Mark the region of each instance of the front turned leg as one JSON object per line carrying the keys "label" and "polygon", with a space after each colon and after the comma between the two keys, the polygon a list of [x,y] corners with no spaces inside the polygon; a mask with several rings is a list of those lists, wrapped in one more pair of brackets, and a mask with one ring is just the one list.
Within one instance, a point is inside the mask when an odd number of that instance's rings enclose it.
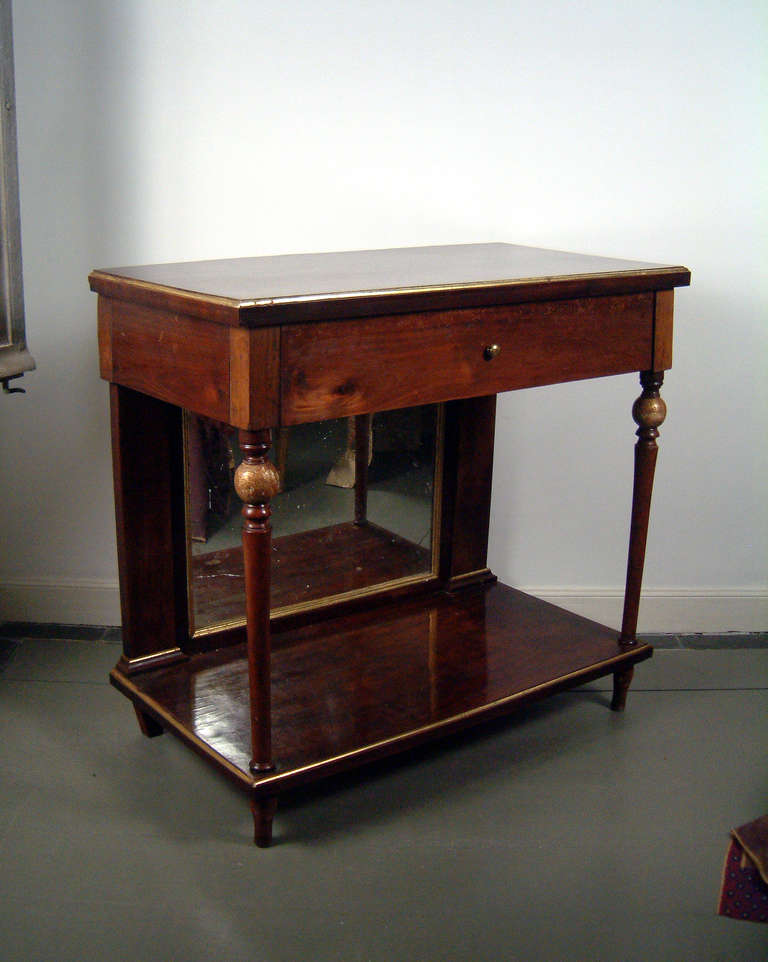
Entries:
{"label": "front turned leg", "polygon": [[[632,412],[633,418],[638,426],[636,442],[632,509],[624,607],[619,644],[624,650],[637,644],[636,634],[648,529],[653,482],[658,449],[656,441],[659,435],[658,428],[666,418],[666,406],[659,393],[663,380],[663,372],[646,371],[640,374],[640,380],[643,390],[641,395],[634,403]],[[614,690],[611,708],[617,712],[624,709],[633,672],[632,668],[614,673]]]}
{"label": "front turned leg", "polygon": [[619,641],[624,648],[636,644],[636,633],[654,475],[658,449],[656,441],[659,434],[658,428],[666,418],[666,405],[658,393],[663,381],[663,372],[641,372],[640,379],[643,391],[633,406],[633,418],[638,425],[635,455],[634,483],[626,585],[621,633]]}
{"label": "front turned leg", "polygon": [[266,797],[268,798],[252,799],[251,806],[254,822],[254,841],[257,847],[265,848],[270,846],[272,839],[272,825],[277,806],[277,797]]}
{"label": "front turned leg", "polygon": [[271,644],[270,627],[271,515],[270,500],[280,490],[280,478],[276,468],[265,456],[270,447],[271,435],[270,430],[254,431],[241,430],[240,444],[245,456],[235,473],[235,488],[242,501],[243,528],[242,533],[246,599],[247,641],[252,755],[249,769],[255,774],[273,771],[271,723]]}

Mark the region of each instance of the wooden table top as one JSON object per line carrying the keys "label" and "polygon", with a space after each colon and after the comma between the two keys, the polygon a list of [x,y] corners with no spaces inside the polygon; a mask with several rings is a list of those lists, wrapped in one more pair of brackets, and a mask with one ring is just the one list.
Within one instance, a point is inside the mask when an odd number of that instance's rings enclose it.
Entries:
{"label": "wooden table top", "polygon": [[559,297],[574,297],[668,289],[690,283],[690,273],[686,268],[496,243],[328,253],[283,255],[100,269],[90,275],[91,288],[104,295],[166,309],[177,310],[229,324],[263,324],[445,308],[510,303]]}

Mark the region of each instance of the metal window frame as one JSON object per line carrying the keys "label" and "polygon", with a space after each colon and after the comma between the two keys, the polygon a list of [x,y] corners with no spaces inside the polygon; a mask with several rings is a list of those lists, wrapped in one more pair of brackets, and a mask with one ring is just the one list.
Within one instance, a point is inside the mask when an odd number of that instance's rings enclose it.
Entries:
{"label": "metal window frame", "polygon": [[19,197],[14,69],[11,0],[0,0],[0,306],[0,383],[6,393],[12,392],[8,385],[9,380],[35,368],[35,362],[27,348],[26,342],[24,308]]}

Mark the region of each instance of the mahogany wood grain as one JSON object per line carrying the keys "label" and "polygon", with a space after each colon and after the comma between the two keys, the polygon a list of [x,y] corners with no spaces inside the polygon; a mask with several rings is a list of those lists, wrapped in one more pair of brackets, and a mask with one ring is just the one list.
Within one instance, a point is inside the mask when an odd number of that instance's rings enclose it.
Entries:
{"label": "mahogany wood grain", "polygon": [[669,370],[672,366],[673,330],[674,290],[658,291],[655,296],[654,333],[654,345],[652,369],[658,371]]}
{"label": "mahogany wood grain", "polygon": [[[639,294],[620,297],[607,297],[373,318],[356,321],[352,343],[350,321],[338,321],[319,324],[289,325],[283,328],[282,395],[282,424],[292,424],[488,394],[521,388],[647,369],[653,357],[654,294]],[[485,349],[492,344],[499,348],[497,355],[488,361]]]}
{"label": "mahogany wood grain", "polygon": [[514,710],[530,701],[627,668],[651,656],[653,650],[643,643],[624,651],[617,645],[615,631],[497,583],[424,599],[378,607],[285,632],[272,657],[274,773],[250,776],[250,722],[247,704],[248,674],[246,653],[242,646],[197,655],[173,669],[163,669],[126,679],[117,669],[112,675],[113,683],[245,788],[252,785],[258,796],[270,797],[290,787],[390,754],[429,738]]}
{"label": "mahogany wood grain", "polygon": [[227,330],[184,315],[170,315],[154,309],[118,301],[99,317],[100,324],[111,323],[111,380],[134,390],[220,421],[227,421],[230,414],[229,389],[230,344]]}
{"label": "mahogany wood grain", "polygon": [[112,382],[114,374],[112,352],[112,314],[114,301],[99,296],[97,309],[98,323],[98,336],[100,371],[101,378]]}
{"label": "mahogany wood grain", "polygon": [[110,387],[114,478],[123,645],[125,671],[138,670],[157,661],[178,657],[188,635],[186,596],[186,545],[184,513],[181,410],[161,401],[114,384]]}
{"label": "mahogany wood grain", "polygon": [[177,313],[203,317],[216,323],[252,326],[398,313],[670,289],[691,282],[687,268],[503,244],[471,244],[383,250],[272,256],[94,270],[89,278],[92,289],[104,295]]}
{"label": "mahogany wood grain", "polygon": [[245,329],[234,328],[229,332],[230,352],[230,368],[229,389],[230,401],[229,422],[232,426],[248,430],[256,430],[270,427],[279,423],[279,394],[280,328]]}

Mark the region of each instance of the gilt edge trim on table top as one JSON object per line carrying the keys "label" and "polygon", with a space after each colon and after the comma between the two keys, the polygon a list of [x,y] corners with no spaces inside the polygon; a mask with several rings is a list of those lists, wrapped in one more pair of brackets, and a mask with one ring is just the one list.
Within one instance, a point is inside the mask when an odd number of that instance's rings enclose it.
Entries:
{"label": "gilt edge trim on table top", "polygon": [[[310,319],[313,306],[325,317],[393,313],[454,306],[469,307],[542,297],[541,287],[548,298],[667,289],[690,284],[690,272],[684,267],[502,244],[481,244],[368,251],[331,252],[315,255],[275,255],[94,270],[89,277],[91,289],[109,297],[180,308],[194,314],[209,313],[210,319],[232,324]],[[448,259],[444,264],[411,265],[409,272],[433,274],[467,271],[467,278],[479,271],[473,258],[482,259],[482,250],[508,248],[512,259],[519,250],[524,260],[540,256],[545,261],[562,260],[570,266],[577,262],[617,265],[614,269],[557,273],[540,273],[411,284],[355,287],[353,281],[358,275],[375,272],[376,257],[413,254]],[[220,286],[247,284],[247,272],[253,271],[253,285],[291,286],[289,267],[294,261],[297,291],[249,297],[227,295]],[[174,285],[140,276],[142,271],[158,274],[163,268],[180,275],[184,283]],[[188,283],[196,269],[208,277],[207,286],[220,288],[207,294]],[[244,276],[210,278],[211,274],[227,265],[238,265]],[[313,256],[318,266],[327,263],[329,270],[311,269]],[[281,260],[281,267],[269,273],[270,262]],[[345,272],[351,279],[348,287],[340,288]],[[309,292],[299,290],[302,285],[320,288]],[[322,290],[325,275],[330,289]],[[467,264],[460,260],[467,250]]]}

